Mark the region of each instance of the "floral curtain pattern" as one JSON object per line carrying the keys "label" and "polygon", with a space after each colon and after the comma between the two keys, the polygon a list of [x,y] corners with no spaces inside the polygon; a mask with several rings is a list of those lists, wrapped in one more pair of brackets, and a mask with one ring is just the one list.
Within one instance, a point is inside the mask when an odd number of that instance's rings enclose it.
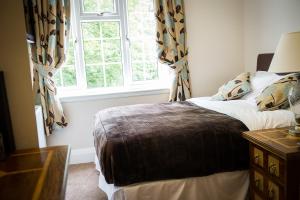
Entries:
{"label": "floral curtain pattern", "polygon": [[[61,66],[65,60],[67,39],[69,31],[70,21],[70,0],[25,0],[24,5],[26,18],[26,22],[32,24],[25,27],[32,27],[35,37],[35,42],[31,46],[32,59],[34,66],[34,89],[36,93],[36,102],[42,104],[44,120],[44,124],[46,135],[50,135],[52,133],[54,126],[64,127],[68,125],[60,103],[56,95],[56,87],[53,78],[55,73]],[[27,18],[33,18],[30,20]]]}
{"label": "floral curtain pattern", "polygon": [[157,24],[157,32],[156,39],[158,47],[158,57],[161,62],[168,65],[172,68],[175,74],[171,87],[169,101],[183,101],[191,97],[191,94],[189,78],[189,73],[187,57],[188,52],[186,45],[186,34],[183,3],[183,0],[155,0],[155,5]]}

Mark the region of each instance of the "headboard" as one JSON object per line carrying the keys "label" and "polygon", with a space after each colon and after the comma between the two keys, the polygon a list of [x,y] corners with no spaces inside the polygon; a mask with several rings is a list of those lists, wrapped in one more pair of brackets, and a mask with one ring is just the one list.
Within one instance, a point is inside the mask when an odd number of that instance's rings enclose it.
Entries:
{"label": "headboard", "polygon": [[272,53],[267,53],[265,54],[259,54],[257,60],[257,66],[256,71],[268,71],[270,65],[274,54]]}

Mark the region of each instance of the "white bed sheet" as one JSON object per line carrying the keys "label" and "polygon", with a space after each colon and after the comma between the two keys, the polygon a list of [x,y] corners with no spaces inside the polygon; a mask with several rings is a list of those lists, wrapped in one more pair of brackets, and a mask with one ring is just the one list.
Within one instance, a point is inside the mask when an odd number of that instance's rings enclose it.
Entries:
{"label": "white bed sheet", "polygon": [[112,184],[107,184],[102,174],[99,175],[99,186],[106,194],[109,200],[245,200],[247,196],[249,183],[249,176],[248,171],[244,170],[243,171],[239,171],[220,173],[202,177],[196,177],[180,179],[165,180],[142,183],[130,185],[129,186],[117,187]]}
{"label": "white bed sheet", "polygon": [[187,101],[192,102],[197,105],[206,108],[222,113],[226,114],[243,122],[247,126],[249,130],[257,130],[271,128],[277,128],[281,127],[290,126],[295,123],[293,113],[289,110],[284,110],[268,111],[260,112],[257,107],[255,101],[251,100],[243,100],[221,101],[211,101],[209,97],[200,97],[198,98],[193,98]]}
{"label": "white bed sheet", "polygon": [[[107,184],[100,170],[98,160],[96,157],[96,167],[100,172],[99,181],[99,186],[107,195],[109,200],[176,200],[186,199],[213,200],[240,200],[245,199],[248,191],[249,179],[247,170],[222,173],[215,174],[210,176],[179,179],[142,183],[121,187],[117,187],[112,184]],[[294,124],[294,118],[292,112],[288,110],[267,111],[263,112],[258,111],[257,107],[254,101],[250,100],[218,101],[211,101],[209,97],[191,98],[189,101],[199,106],[219,112],[223,113],[240,120],[247,126],[249,130],[256,130],[270,128],[275,128],[289,126]]]}

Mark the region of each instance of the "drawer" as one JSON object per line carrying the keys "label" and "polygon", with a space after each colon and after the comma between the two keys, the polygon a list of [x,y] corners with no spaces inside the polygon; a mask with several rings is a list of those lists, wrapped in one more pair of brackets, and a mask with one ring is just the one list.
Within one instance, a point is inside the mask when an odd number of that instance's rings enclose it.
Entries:
{"label": "drawer", "polygon": [[267,184],[267,199],[274,200],[282,200],[283,198],[283,189],[282,191],[281,187],[269,180]]}
{"label": "drawer", "polygon": [[254,200],[263,200],[263,198],[258,195],[258,194],[254,192],[253,199]]}
{"label": "drawer", "polygon": [[264,178],[262,174],[254,170],[253,177],[253,185],[256,189],[257,190],[263,192],[264,192]]}
{"label": "drawer", "polygon": [[270,153],[267,157],[267,168],[268,174],[274,177],[276,177],[282,180],[283,180],[283,176],[284,168],[283,161],[279,158],[271,154]]}
{"label": "drawer", "polygon": [[262,168],[264,168],[264,154],[263,150],[260,149],[255,146],[252,146],[252,152],[253,152],[251,156],[252,156],[252,159],[251,159],[254,164]]}

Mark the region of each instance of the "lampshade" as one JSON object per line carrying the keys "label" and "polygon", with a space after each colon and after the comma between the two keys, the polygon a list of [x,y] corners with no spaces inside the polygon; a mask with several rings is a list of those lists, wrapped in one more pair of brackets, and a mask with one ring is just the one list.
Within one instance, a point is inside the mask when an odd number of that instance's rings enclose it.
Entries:
{"label": "lampshade", "polygon": [[293,32],[291,33],[287,33],[282,35],[276,50],[272,61],[269,70],[271,72],[279,73],[292,72],[300,72],[300,32]]}

